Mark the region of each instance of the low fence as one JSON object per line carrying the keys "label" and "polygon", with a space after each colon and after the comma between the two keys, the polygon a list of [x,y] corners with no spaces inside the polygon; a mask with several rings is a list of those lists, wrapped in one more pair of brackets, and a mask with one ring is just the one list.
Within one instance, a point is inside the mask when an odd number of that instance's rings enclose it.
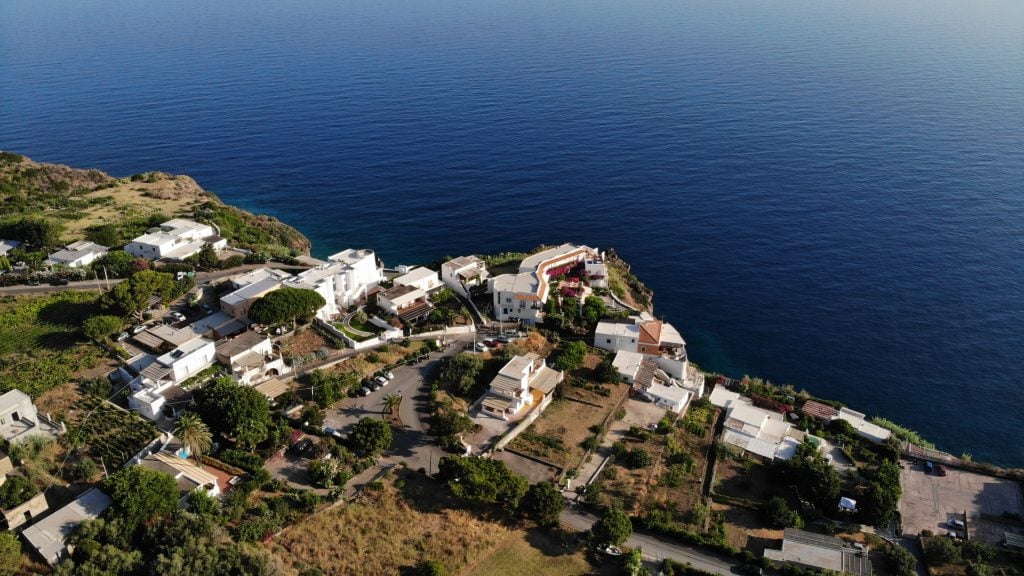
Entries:
{"label": "low fence", "polygon": [[461,334],[471,334],[476,332],[476,326],[471,324],[470,325],[451,327],[442,330],[438,330],[410,335],[409,339],[424,339],[435,338],[441,336]]}

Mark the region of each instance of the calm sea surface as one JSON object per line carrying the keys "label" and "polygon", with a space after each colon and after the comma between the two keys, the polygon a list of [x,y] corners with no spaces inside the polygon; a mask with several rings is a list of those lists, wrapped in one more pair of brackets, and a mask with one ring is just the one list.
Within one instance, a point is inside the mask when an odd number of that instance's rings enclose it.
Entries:
{"label": "calm sea surface", "polygon": [[277,216],[309,235],[319,256],[347,247],[372,247],[390,264],[571,241],[617,250],[656,292],[656,309],[685,333],[692,358],[707,369],[769,377],[907,424],[950,451],[1024,467],[1024,3],[1017,0],[795,1],[419,0],[237,0],[161,2],[138,0],[6,0],[0,3],[0,146],[41,160],[102,169],[119,176],[152,169],[188,174],[232,204]]}

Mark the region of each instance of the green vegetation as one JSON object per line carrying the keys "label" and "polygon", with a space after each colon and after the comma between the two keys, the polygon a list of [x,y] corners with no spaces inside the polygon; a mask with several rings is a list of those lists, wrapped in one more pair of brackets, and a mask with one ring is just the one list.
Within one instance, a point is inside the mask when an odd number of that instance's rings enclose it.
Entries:
{"label": "green vegetation", "polygon": [[520,512],[526,517],[543,526],[555,526],[558,522],[559,516],[564,508],[565,501],[557,487],[551,482],[540,482],[529,487],[520,504]]}
{"label": "green vegetation", "polygon": [[607,510],[599,520],[592,525],[590,533],[592,541],[598,544],[605,544],[620,545],[626,541],[633,533],[633,529],[632,522],[627,514],[621,510],[613,507]]}
{"label": "green vegetation", "polygon": [[153,518],[168,514],[177,509],[180,496],[176,481],[168,474],[137,465],[123,468],[106,479],[103,484],[103,490],[114,500],[107,518],[120,522],[124,534],[132,534]]}
{"label": "green vegetation", "polygon": [[72,447],[85,449],[93,458],[100,459],[109,467],[119,466],[141,450],[158,436],[156,426],[135,413],[118,408],[93,397],[86,397],[80,406],[91,415],[79,423],[70,423],[66,442]]}
{"label": "green vegetation", "polygon": [[0,297],[0,393],[16,388],[34,397],[50,389],[68,382],[76,371],[94,366],[101,356],[101,349],[86,343],[79,327],[96,311],[94,293],[68,291],[41,297]]}
{"label": "green vegetation", "polygon": [[554,363],[555,368],[565,371],[572,371],[582,367],[588,350],[587,345],[581,341],[573,341],[562,348]]}
{"label": "green vegetation", "polygon": [[149,299],[156,295],[164,302],[178,298],[193,287],[194,282],[190,277],[177,282],[173,274],[146,270],[135,274],[126,280],[117,284],[99,299],[100,305],[109,311],[125,317],[132,316],[138,316],[149,307]]}
{"label": "green vegetation", "polygon": [[338,402],[350,392],[358,389],[361,381],[356,373],[341,373],[330,370],[315,370],[302,376],[303,384],[309,386],[312,390],[312,399],[322,408],[327,408]]}
{"label": "green vegetation", "polygon": [[793,527],[802,528],[804,524],[802,519],[797,512],[791,509],[784,498],[778,496],[770,498],[761,510],[762,517],[769,526],[777,529]]}
{"label": "green vegetation", "polygon": [[390,426],[382,420],[368,417],[364,417],[356,423],[349,437],[351,446],[354,452],[361,456],[370,456],[377,455],[391,447],[392,435]]}
{"label": "green vegetation", "polygon": [[181,441],[183,446],[200,466],[202,461],[202,455],[208,451],[212,444],[212,436],[206,424],[194,413],[190,411],[183,414],[179,417],[174,429],[174,435]]}
{"label": "green vegetation", "polygon": [[231,245],[276,256],[293,256],[308,252],[310,245],[309,241],[296,230],[272,217],[252,214],[231,206],[225,205],[218,202],[209,201],[196,208],[194,214],[196,219],[216,224],[220,231],[220,235],[228,240]]}
{"label": "green vegetation", "polygon": [[331,459],[329,460],[315,460],[311,461],[308,467],[308,473],[310,481],[315,487],[324,488],[332,488],[344,486],[352,476],[351,472],[344,468],[338,460]]}
{"label": "green vegetation", "polygon": [[12,576],[20,572],[21,556],[21,545],[15,533],[4,531],[0,533],[0,576]]}
{"label": "green vegetation", "polygon": [[911,552],[901,546],[889,545],[884,548],[883,554],[887,564],[897,576],[915,576],[916,572],[917,560]]}
{"label": "green vegetation", "polygon": [[269,404],[265,396],[250,387],[237,384],[231,377],[221,377],[196,391],[194,396],[196,412],[212,432],[234,440],[242,447],[251,449],[269,437],[271,423]]}
{"label": "green vegetation", "polygon": [[318,309],[324,306],[326,302],[320,294],[312,290],[287,287],[283,287],[264,296],[255,301],[249,310],[248,315],[251,320],[258,323],[268,325],[278,325],[311,318]]}
{"label": "green vegetation", "polygon": [[438,379],[438,385],[460,396],[467,397],[478,394],[482,386],[480,377],[484,364],[482,358],[477,354],[463,352],[444,359],[441,364]]}
{"label": "green vegetation", "polygon": [[20,476],[8,476],[3,485],[0,485],[0,509],[8,510],[25,502],[34,496],[38,491],[31,481],[24,477]]}
{"label": "green vegetation", "polygon": [[528,490],[529,483],[526,478],[510,471],[505,463],[499,460],[477,457],[460,457],[446,456],[440,459],[437,479],[446,483],[450,491],[457,497],[474,504],[499,505],[508,510],[515,510]]}
{"label": "green vegetation", "polygon": [[119,316],[101,315],[90,317],[84,321],[82,328],[84,335],[93,340],[99,342],[103,341],[120,331],[124,325],[124,321]]}
{"label": "green vegetation", "polygon": [[935,445],[921,437],[917,432],[880,417],[873,417],[870,422],[889,430],[899,439],[908,441],[916,445],[931,449],[935,449]]}

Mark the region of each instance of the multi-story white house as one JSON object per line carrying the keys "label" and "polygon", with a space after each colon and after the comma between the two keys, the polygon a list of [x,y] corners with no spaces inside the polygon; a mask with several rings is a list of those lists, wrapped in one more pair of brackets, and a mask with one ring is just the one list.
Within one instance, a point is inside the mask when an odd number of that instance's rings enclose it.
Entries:
{"label": "multi-story white house", "polygon": [[221,342],[216,347],[216,355],[218,362],[229,368],[233,377],[242,385],[253,386],[291,371],[285,364],[282,357],[274,351],[270,338],[255,331],[248,331],[232,339]]}
{"label": "multi-story white house", "polygon": [[216,234],[214,229],[209,225],[183,219],[172,219],[136,238],[124,247],[125,251],[136,256],[151,259],[163,259],[182,260],[199,252],[205,244],[209,244],[215,249],[221,249],[227,246],[226,240]]}
{"label": "multi-story white house", "polygon": [[216,355],[215,342],[196,336],[169,352],[157,357],[148,354],[140,355],[128,361],[131,372],[121,369],[122,377],[127,377],[133,394],[129,398],[129,407],[147,418],[154,420],[158,419],[167,399],[170,389],[212,365]]}
{"label": "multi-story white house", "polygon": [[47,258],[51,263],[63,265],[73,268],[86,266],[99,259],[108,252],[108,248],[89,241],[82,240],[68,245],[63,249],[52,254]]}
{"label": "multi-story white house", "polygon": [[533,353],[513,357],[499,372],[491,382],[489,390],[480,403],[480,408],[483,413],[507,420],[519,414],[528,406],[538,405],[541,410],[550,402],[555,388],[563,377],[563,373],[547,366],[544,359]]}
{"label": "multi-story white house", "polygon": [[482,284],[486,281],[489,275],[484,262],[480,258],[471,255],[452,259],[442,264],[441,269],[441,277],[444,284],[462,296],[469,298],[468,287]]}
{"label": "multi-story white house", "polygon": [[9,442],[14,443],[35,435],[55,436],[60,431],[47,420],[41,420],[36,408],[28,395],[18,389],[13,389],[0,396],[0,437]]}
{"label": "multi-story white house", "polygon": [[685,342],[679,332],[670,324],[655,319],[645,313],[639,316],[630,317],[627,322],[599,322],[595,331],[594,346],[614,352],[625,351],[637,352],[642,354],[656,356],[667,354],[674,357],[685,356]]}
{"label": "multi-story white house", "polygon": [[424,267],[417,267],[410,270],[406,273],[393,279],[394,286],[409,286],[420,289],[425,292],[430,292],[438,288],[442,285],[438,272],[429,269]]}
{"label": "multi-story white house", "polygon": [[349,249],[330,256],[327,264],[306,271],[285,282],[287,286],[316,290],[325,300],[327,304],[317,312],[317,317],[327,321],[342,309],[347,308],[367,296],[368,291],[377,286],[383,277],[382,268],[378,265],[374,252],[368,249]]}
{"label": "multi-story white house", "polygon": [[576,264],[598,256],[597,249],[567,243],[555,248],[549,249],[527,257],[521,262],[518,274],[504,274],[490,279],[490,290],[493,296],[493,305],[495,318],[500,321],[518,320],[530,325],[543,321],[543,307],[550,294],[549,275],[554,269]]}
{"label": "multi-story white house", "polygon": [[377,303],[380,308],[391,314],[396,315],[404,322],[409,323],[416,321],[430,313],[433,307],[427,298],[426,292],[419,288],[406,285],[399,285],[377,294]]}
{"label": "multi-story white house", "polygon": [[239,276],[231,280],[231,285],[235,287],[235,290],[226,294],[220,298],[220,306],[222,311],[236,319],[246,317],[249,309],[256,300],[281,287],[284,281],[292,278],[290,274],[276,270],[261,268]]}

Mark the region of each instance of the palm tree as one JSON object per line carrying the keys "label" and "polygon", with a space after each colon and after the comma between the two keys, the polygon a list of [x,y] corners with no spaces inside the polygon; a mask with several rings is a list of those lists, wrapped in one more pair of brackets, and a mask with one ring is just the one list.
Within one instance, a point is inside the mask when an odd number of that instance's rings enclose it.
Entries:
{"label": "palm tree", "polygon": [[383,399],[384,405],[384,409],[388,414],[392,413],[395,407],[400,405],[402,398],[401,394],[394,393],[385,395]]}
{"label": "palm tree", "polygon": [[212,436],[206,424],[194,412],[187,412],[179,418],[174,431],[174,435],[180,439],[183,444],[189,451],[201,468],[201,457],[203,453],[209,449],[212,443]]}

